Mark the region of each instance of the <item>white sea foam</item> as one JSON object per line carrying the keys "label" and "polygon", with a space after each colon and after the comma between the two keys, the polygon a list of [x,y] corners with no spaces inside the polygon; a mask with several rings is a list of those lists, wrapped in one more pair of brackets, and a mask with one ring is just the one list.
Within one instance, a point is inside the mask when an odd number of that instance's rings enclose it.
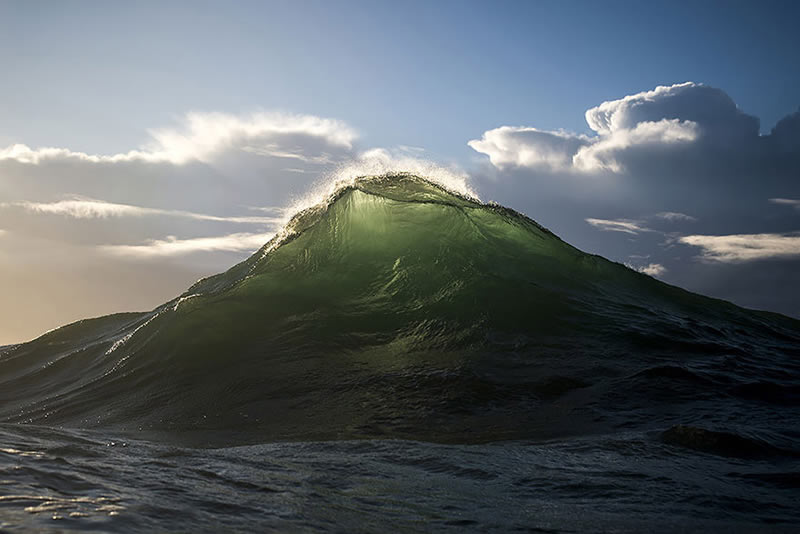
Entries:
{"label": "white sea foam", "polygon": [[135,334],[159,316],[161,312],[155,314],[145,322],[129,333],[114,342],[110,348],[105,352],[105,355],[109,355],[123,345]]}
{"label": "white sea foam", "polygon": [[455,167],[447,167],[431,161],[401,154],[393,154],[384,149],[373,149],[361,154],[356,158],[340,165],[317,181],[306,194],[296,198],[284,212],[287,223],[295,215],[305,210],[325,203],[339,191],[346,187],[353,186],[360,177],[394,174],[411,174],[428,180],[451,192],[478,200],[478,194],[469,186],[469,175]]}

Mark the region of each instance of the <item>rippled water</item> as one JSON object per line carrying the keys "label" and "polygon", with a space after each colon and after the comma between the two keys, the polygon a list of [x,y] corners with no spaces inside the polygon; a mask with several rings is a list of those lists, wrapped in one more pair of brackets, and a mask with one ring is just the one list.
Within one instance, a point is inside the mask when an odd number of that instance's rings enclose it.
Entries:
{"label": "rippled water", "polygon": [[669,445],[656,433],[635,433],[539,443],[509,442],[478,445],[446,445],[394,440],[282,443],[215,449],[184,448],[87,432],[65,432],[46,428],[5,425],[0,428],[0,522],[0,530],[68,529],[119,532],[252,530],[263,531],[498,531],[608,531],[619,532],[792,531],[800,522],[800,463],[797,458],[777,456],[735,458]]}

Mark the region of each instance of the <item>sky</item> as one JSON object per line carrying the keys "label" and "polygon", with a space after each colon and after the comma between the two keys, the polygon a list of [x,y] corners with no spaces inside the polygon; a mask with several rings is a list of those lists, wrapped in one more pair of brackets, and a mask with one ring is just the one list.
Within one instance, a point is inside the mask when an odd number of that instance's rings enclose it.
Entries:
{"label": "sky", "polygon": [[0,2],[0,51],[5,71],[0,80],[0,280],[0,344],[24,341],[67,322],[117,311],[149,309],[180,293],[198,278],[226,269],[266,242],[297,203],[324,178],[358,170],[429,170],[436,166],[467,181],[477,196],[519,209],[581,249],[606,256],[672,284],[748,306],[800,317],[800,34],[794,30],[800,14],[798,2],[187,2],[7,2]]}

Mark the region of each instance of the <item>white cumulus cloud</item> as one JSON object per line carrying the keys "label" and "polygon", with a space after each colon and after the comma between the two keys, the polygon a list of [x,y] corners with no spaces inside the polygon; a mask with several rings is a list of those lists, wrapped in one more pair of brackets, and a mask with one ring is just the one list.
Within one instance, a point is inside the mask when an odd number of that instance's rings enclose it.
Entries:
{"label": "white cumulus cloud", "polygon": [[731,98],[723,90],[692,82],[686,82],[669,86],[659,86],[652,90],[626,96],[617,100],[607,101],[586,111],[585,117],[589,127],[600,135],[611,135],[617,132],[633,129],[640,123],[666,120],[688,121],[696,124],[706,133],[718,136],[758,136],[759,122],[757,118],[745,114],[739,110]]}
{"label": "white cumulus cloud", "polygon": [[583,147],[592,143],[588,137],[561,131],[545,131],[530,127],[518,127],[505,126],[484,132],[481,140],[471,140],[467,144],[478,152],[488,155],[492,164],[498,168],[520,167],[537,168],[556,171],[567,171],[572,167],[575,154]]}
{"label": "white cumulus cloud", "polygon": [[730,97],[723,90],[691,82],[668,86],[664,86],[605,102],[586,111],[585,118],[594,135],[589,136],[561,131],[543,131],[533,127],[503,126],[484,132],[482,139],[469,141],[468,145],[476,151],[487,155],[494,166],[500,169],[513,167],[588,174],[602,171],[620,173],[627,170],[626,160],[634,156],[688,146],[701,140],[716,146],[733,146],[744,141],[753,142],[758,138],[759,120],[740,111]]}
{"label": "white cumulus cloud", "polygon": [[574,168],[584,172],[590,172],[606,170],[614,172],[622,172],[625,168],[624,159],[619,156],[631,149],[656,149],[670,145],[694,141],[698,135],[698,128],[697,123],[690,121],[681,121],[677,119],[661,119],[663,120],[641,122],[630,128],[615,130],[607,134],[603,134],[594,140],[591,144],[581,147],[573,157]]}

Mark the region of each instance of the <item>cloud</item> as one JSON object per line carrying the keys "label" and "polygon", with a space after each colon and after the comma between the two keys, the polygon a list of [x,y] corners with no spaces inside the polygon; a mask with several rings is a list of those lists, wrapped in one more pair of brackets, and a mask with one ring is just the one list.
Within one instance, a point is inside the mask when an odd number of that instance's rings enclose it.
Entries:
{"label": "cloud", "polygon": [[702,248],[702,258],[710,261],[721,262],[740,262],[776,258],[788,258],[800,256],[800,235],[790,234],[765,234],[705,235],[692,235],[680,237],[679,242]]}
{"label": "cloud", "polygon": [[771,131],[770,137],[774,140],[774,143],[779,150],[786,152],[796,152],[800,151],[800,110],[799,110],[781,119]]}
{"label": "cloud", "polygon": [[262,156],[295,160],[316,164],[325,164],[335,160],[330,153],[318,150],[311,152],[306,149],[309,143],[350,151],[357,136],[354,130],[342,121],[307,115],[262,112],[245,115],[235,115],[224,113],[191,112],[182,119],[180,127],[153,129],[149,131],[150,139],[141,149],[110,155],[100,155],[77,152],[64,148],[32,148],[23,144],[15,144],[0,150],[0,160],[11,160],[34,165],[50,160],[74,160],[92,163],[114,163],[136,161],[155,163],[185,164],[191,161],[209,162],[225,150],[236,149]]}
{"label": "cloud", "polygon": [[686,82],[669,86],[659,86],[652,90],[626,96],[617,100],[608,101],[586,111],[585,117],[589,127],[600,135],[605,136],[634,129],[641,123],[667,121],[689,122],[695,124],[705,135],[712,136],[719,140],[746,137],[757,137],[759,132],[759,119],[742,112],[728,95],[720,89],[692,82]]}
{"label": "cloud", "polygon": [[617,130],[607,134],[602,134],[587,145],[580,148],[573,157],[573,169],[584,172],[604,171],[605,170],[617,173],[621,172],[626,168],[623,156],[630,150],[662,148],[693,141],[698,137],[698,124],[691,121],[681,121],[677,119],[663,119],[659,121],[648,121],[639,123],[631,128]]}
{"label": "cloud", "polygon": [[[585,119],[594,136],[589,136],[561,131],[544,131],[528,126],[503,126],[485,132],[480,140],[469,141],[468,145],[476,151],[487,155],[493,165],[499,169],[514,167],[570,173],[591,174],[601,172],[622,173],[629,169],[629,159],[639,160],[643,154],[667,154],[701,142],[716,147],[736,147],[743,143],[757,143],[759,136],[759,119],[741,112],[725,91],[693,82],[664,86],[603,103],[586,111]],[[798,118],[780,122],[773,136],[789,147],[800,137],[800,112]]]}
{"label": "cloud", "polygon": [[796,209],[800,210],[800,200],[796,199],[780,198],[770,198],[769,201],[775,204],[792,206]]}
{"label": "cloud", "polygon": [[692,222],[696,222],[697,218],[683,213],[677,212],[668,212],[661,212],[654,215],[654,217],[665,220],[671,222],[681,221]]}
{"label": "cloud", "polygon": [[93,199],[77,197],[72,199],[46,203],[26,201],[0,204],[1,208],[18,207],[31,212],[66,216],[78,219],[90,219],[116,217],[130,217],[163,216],[178,217],[196,220],[248,224],[279,224],[285,221],[283,217],[225,216],[217,216],[180,210],[169,210],[143,207],[126,204],[114,203]]}
{"label": "cloud", "polygon": [[602,231],[610,231],[626,233],[634,235],[637,235],[642,232],[650,232],[654,231],[641,225],[640,221],[626,220],[614,220],[591,218],[586,218],[585,221],[594,227]]}
{"label": "cloud", "polygon": [[488,155],[492,164],[499,169],[514,167],[523,167],[556,171],[567,171],[573,166],[573,158],[578,151],[592,142],[588,137],[561,131],[545,131],[530,127],[518,127],[504,126],[485,132],[480,140],[470,140],[467,145],[478,152]]}
{"label": "cloud", "polygon": [[259,249],[274,236],[275,232],[270,233],[237,233],[220,236],[180,239],[170,236],[162,240],[155,239],[139,245],[106,245],[99,247],[102,251],[115,255],[139,258],[147,258],[182,255],[198,252],[220,251],[227,252],[253,252]]}

